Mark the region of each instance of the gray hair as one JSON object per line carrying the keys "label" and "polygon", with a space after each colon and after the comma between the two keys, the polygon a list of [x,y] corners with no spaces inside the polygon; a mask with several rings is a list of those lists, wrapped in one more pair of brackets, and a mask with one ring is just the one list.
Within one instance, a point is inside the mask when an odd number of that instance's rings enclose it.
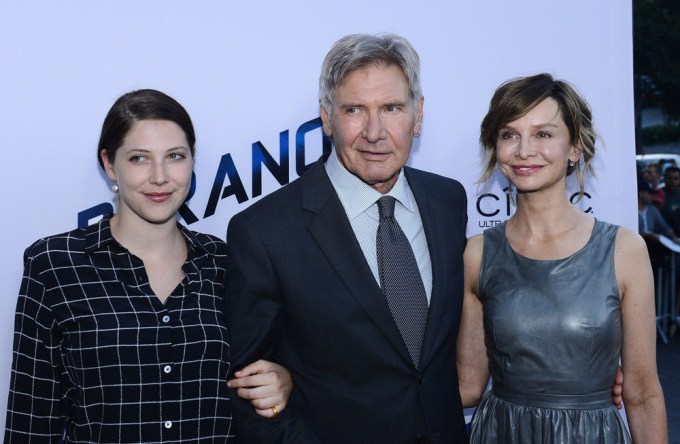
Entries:
{"label": "gray hair", "polygon": [[336,90],[352,72],[366,67],[384,64],[389,66],[393,65],[401,68],[408,82],[410,98],[414,109],[422,96],[422,90],[420,82],[420,67],[419,56],[408,40],[398,35],[389,33],[377,34],[379,35],[357,34],[348,35],[335,42],[323,61],[319,83],[319,97],[320,103],[329,114]]}

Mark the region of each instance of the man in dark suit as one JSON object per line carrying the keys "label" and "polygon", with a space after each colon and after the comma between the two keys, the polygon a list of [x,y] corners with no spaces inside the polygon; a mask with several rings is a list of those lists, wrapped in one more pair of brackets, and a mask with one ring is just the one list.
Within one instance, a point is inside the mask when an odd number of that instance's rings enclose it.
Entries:
{"label": "man in dark suit", "polygon": [[[460,320],[463,283],[462,255],[465,246],[466,192],[457,181],[406,167],[414,137],[420,134],[423,104],[419,78],[419,57],[408,41],[396,35],[374,35],[350,35],[336,42],[324,60],[320,83],[320,109],[324,132],[333,140],[334,150],[310,168],[303,176],[233,217],[229,225],[228,312],[231,335],[232,371],[262,357],[285,365],[292,373],[295,386],[285,411],[269,420],[257,416],[248,402],[233,396],[236,431],[240,443],[465,443],[464,421],[458,389],[456,362],[456,339]],[[384,251],[377,229],[383,224],[376,201],[384,195],[396,198],[394,216],[409,245],[408,256],[413,257],[417,289],[401,299],[415,299],[421,292],[425,316],[420,329],[408,317],[417,317],[410,301],[393,302],[385,281],[406,271],[385,272]]]}

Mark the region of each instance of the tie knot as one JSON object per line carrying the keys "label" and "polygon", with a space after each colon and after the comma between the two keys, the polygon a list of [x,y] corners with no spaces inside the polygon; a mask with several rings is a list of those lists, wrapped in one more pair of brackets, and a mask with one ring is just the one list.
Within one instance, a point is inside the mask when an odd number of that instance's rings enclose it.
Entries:
{"label": "tie knot", "polygon": [[379,215],[380,219],[394,217],[394,211],[396,199],[391,196],[384,196],[379,198],[377,202],[378,207],[379,211]]}

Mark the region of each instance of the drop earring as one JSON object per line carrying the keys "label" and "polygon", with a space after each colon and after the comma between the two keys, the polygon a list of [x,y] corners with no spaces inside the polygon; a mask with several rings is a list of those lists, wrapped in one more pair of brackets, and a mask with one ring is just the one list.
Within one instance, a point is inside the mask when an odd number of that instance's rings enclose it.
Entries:
{"label": "drop earring", "polygon": [[506,189],[507,198],[512,205],[515,206],[514,191],[512,182],[508,181],[508,185]]}
{"label": "drop earring", "polygon": [[117,193],[119,191],[119,187],[118,187],[117,183],[113,183],[110,188],[113,193]]}

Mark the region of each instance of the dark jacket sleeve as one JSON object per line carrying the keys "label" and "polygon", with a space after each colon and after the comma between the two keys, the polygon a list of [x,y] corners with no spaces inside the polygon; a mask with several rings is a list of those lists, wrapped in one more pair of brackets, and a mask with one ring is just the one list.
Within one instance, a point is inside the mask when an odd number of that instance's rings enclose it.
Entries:
{"label": "dark jacket sleeve", "polygon": [[[231,333],[231,362],[230,379],[235,371],[259,359],[266,359],[277,363],[276,354],[277,339],[282,335],[282,304],[277,287],[275,272],[268,258],[268,254],[254,226],[243,213],[233,217],[230,222],[227,234],[228,255],[227,266],[227,300],[226,307]],[[257,415],[249,401],[239,398],[233,389],[231,395],[236,433],[240,444],[257,443],[314,443],[318,441],[295,415],[294,398],[297,394],[294,390],[287,408],[275,419],[267,419]]]}

